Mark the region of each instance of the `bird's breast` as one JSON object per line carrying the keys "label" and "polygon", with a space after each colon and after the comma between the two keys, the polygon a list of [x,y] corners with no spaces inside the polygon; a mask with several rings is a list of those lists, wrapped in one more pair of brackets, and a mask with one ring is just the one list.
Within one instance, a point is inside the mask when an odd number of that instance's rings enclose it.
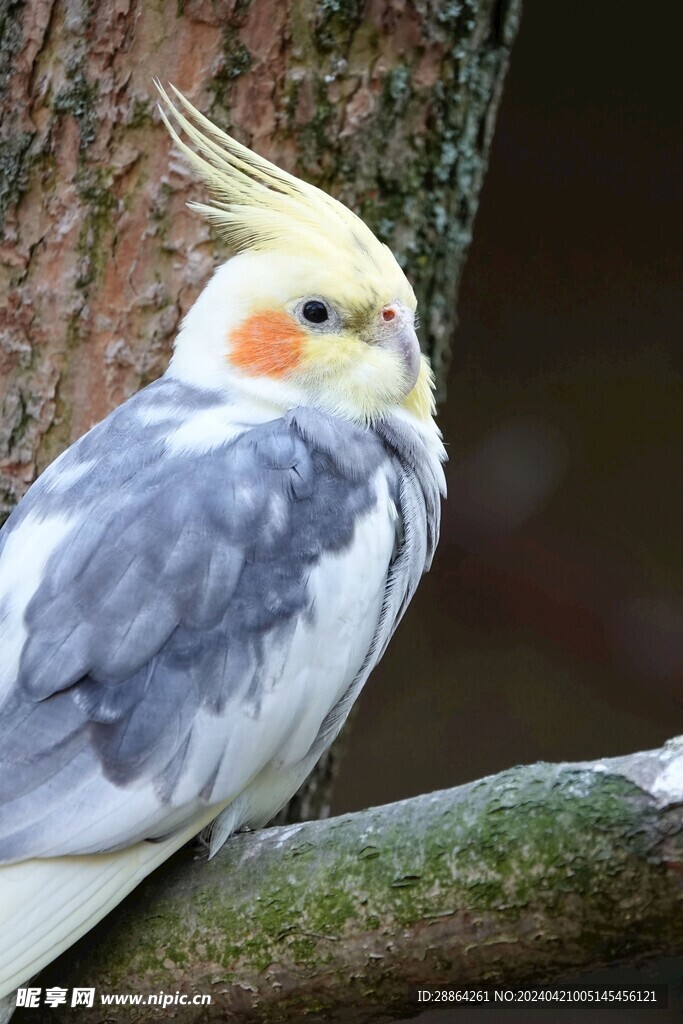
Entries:
{"label": "bird's breast", "polygon": [[374,508],[357,522],[351,546],[339,553],[327,552],[309,575],[310,615],[299,618],[285,671],[292,687],[292,728],[276,759],[284,766],[294,764],[306,756],[315,743],[324,719],[346,693],[362,667],[374,639],[384,600],[388,571],[395,543],[396,509],[390,496],[386,475],[381,470],[374,479],[377,498]]}

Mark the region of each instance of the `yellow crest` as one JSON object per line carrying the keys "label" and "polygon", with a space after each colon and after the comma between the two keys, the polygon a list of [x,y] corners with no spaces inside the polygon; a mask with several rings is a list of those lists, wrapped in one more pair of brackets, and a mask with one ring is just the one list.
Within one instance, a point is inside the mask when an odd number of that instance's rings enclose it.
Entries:
{"label": "yellow crest", "polygon": [[[398,271],[412,295],[412,291],[388,247],[380,242],[363,221],[345,206],[318,188],[284,171],[231,138],[197,110],[173,85],[170,89],[187,116],[176,108],[160,83],[155,81],[166,109],[160,108],[161,115],[173,139],[203,180],[212,196],[211,204],[196,203],[188,204],[215,224],[235,252],[275,250],[307,255],[311,258],[350,262],[363,275],[395,278]],[[197,153],[182,140],[175,126],[196,146]]]}

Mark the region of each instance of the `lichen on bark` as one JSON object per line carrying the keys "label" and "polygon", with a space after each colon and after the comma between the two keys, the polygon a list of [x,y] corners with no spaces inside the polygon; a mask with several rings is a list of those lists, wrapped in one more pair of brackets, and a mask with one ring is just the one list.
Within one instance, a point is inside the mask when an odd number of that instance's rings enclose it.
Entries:
{"label": "lichen on bark", "polygon": [[105,991],[211,993],[213,1006],[188,1010],[187,1021],[234,1019],[246,1022],[283,1022],[309,1015],[327,1020],[358,1021],[413,1015],[421,1010],[410,988],[455,984],[461,986],[551,982],[602,966],[683,953],[683,740],[656,751],[598,763],[520,767],[466,786],[343,817],[237,836],[208,864],[203,853],[193,862],[189,850],[132,896],[99,931],[45,972],[44,983],[87,977]]}
{"label": "lichen on bark", "polygon": [[[394,250],[413,280],[420,300],[423,346],[432,358],[442,393],[450,355],[460,274],[468,248],[502,82],[519,14],[519,4],[488,4],[472,0],[438,5],[376,4],[370,18],[367,4],[307,0],[282,21],[282,35],[291,50],[285,71],[270,83],[275,113],[268,143],[285,156],[296,143],[299,168],[306,176],[353,206]],[[237,112],[258,90],[251,81],[237,83],[233,64],[214,91],[219,110],[243,131]],[[231,34],[231,53],[241,53],[255,77],[263,72],[261,26],[245,19],[239,45]]]}
{"label": "lichen on bark", "polygon": [[38,472],[66,446],[123,399],[163,371],[181,317],[218,261],[228,255],[203,222],[187,213],[185,201],[202,193],[169,143],[154,111],[153,74],[171,80],[202,108],[259,151],[326,188],[356,209],[395,250],[416,286],[421,307],[423,346],[431,354],[442,391],[454,327],[457,292],[487,157],[492,124],[518,17],[519,1],[469,0],[445,3],[380,0],[291,0],[275,5],[266,0],[188,0],[174,8],[127,0],[121,5],[57,4],[55,0],[5,1],[0,22],[0,76],[5,84],[0,110],[0,210],[5,224],[0,254],[0,289],[5,297],[0,315],[0,516],[7,513]]}

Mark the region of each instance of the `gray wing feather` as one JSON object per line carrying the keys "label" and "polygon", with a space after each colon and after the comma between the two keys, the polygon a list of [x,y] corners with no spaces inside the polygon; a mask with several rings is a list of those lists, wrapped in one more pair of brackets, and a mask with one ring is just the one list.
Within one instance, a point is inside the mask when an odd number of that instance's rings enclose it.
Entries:
{"label": "gray wing feather", "polygon": [[395,474],[393,478],[394,498],[399,518],[396,546],[388,573],[382,610],[373,640],[360,670],[346,692],[324,720],[310,759],[313,764],[339,733],[351,706],[374,668],[382,657],[416,590],[422,575],[430,568],[439,537],[441,507],[440,500],[445,494],[445,480],[439,459],[431,455],[417,432],[398,419],[394,418],[378,422],[375,429],[381,438]]}
{"label": "gray wing feather", "polygon": [[[28,634],[21,656],[18,677],[3,708],[0,729],[0,860],[64,851],[71,830],[102,814],[105,798],[118,804],[122,790],[153,792],[159,820],[150,820],[150,799],[130,800],[129,817],[121,826],[121,843],[142,837],[174,818],[165,808],[180,778],[197,714],[223,715],[229,704],[258,716],[266,664],[282,655],[302,613],[310,614],[307,574],[324,552],[344,550],[352,541],[356,520],[371,509],[376,498],[369,479],[388,456],[378,435],[308,410],[249,429],[232,441],[200,454],[172,455],[163,447],[169,424],[159,415],[146,427],[141,416],[157,402],[177,417],[218,399],[184,386],[161,382],[127,402],[68,452],[58,471],[87,467],[71,487],[60,489],[58,472],[45,474],[10,519],[5,531],[16,529],[30,511],[80,515],[80,526],[57,547],[24,614]],[[51,813],[37,809],[48,797],[55,802]],[[56,816],[63,836],[54,835]]]}

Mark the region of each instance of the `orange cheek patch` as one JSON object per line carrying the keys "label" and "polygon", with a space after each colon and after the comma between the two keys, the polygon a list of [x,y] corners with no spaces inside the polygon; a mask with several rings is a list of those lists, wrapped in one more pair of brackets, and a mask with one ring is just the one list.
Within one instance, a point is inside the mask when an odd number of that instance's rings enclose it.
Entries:
{"label": "orange cheek patch", "polygon": [[264,375],[280,377],[292,370],[298,365],[306,336],[286,313],[268,312],[251,315],[231,332],[229,360],[237,367],[249,375]]}

